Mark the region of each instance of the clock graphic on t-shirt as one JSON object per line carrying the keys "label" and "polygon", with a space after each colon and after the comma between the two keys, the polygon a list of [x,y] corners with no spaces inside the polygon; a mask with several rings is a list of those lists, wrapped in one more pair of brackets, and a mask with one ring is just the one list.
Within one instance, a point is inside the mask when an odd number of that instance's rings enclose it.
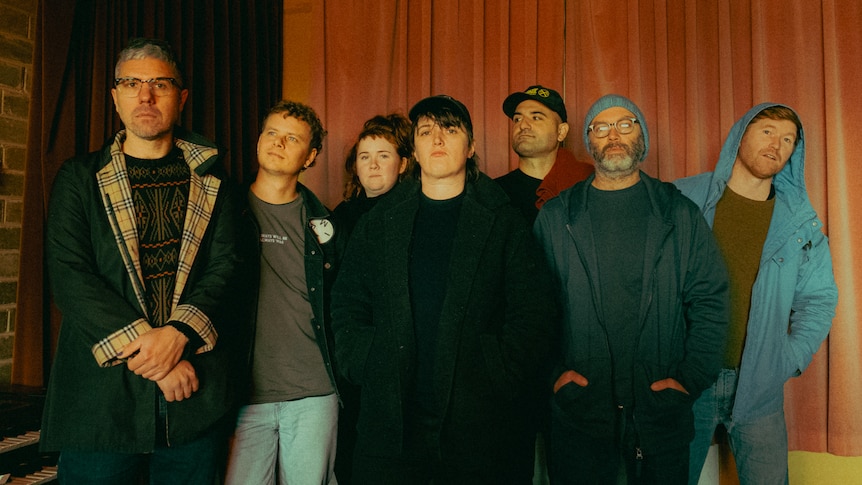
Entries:
{"label": "clock graphic on t-shirt", "polygon": [[312,219],[308,221],[311,228],[317,237],[319,243],[323,244],[329,241],[332,237],[334,233],[334,227],[330,220],[326,219]]}

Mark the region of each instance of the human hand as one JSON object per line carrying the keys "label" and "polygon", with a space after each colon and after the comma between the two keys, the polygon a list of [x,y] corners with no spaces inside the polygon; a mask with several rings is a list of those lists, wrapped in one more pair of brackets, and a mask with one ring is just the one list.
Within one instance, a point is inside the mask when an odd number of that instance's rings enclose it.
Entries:
{"label": "human hand", "polygon": [[199,382],[194,369],[190,362],[182,360],[168,373],[166,377],[156,382],[160,389],[164,395],[167,402],[180,401],[189,397],[199,389]]}
{"label": "human hand", "polygon": [[588,386],[588,380],[584,376],[573,370],[567,370],[558,378],[554,385],[554,392],[555,394],[565,385],[569,383],[574,383],[582,387]]}
{"label": "human hand", "polygon": [[650,387],[652,391],[658,392],[667,389],[673,389],[688,395],[689,393],[676,379],[672,378],[666,378],[652,383]]}
{"label": "human hand", "polygon": [[158,381],[166,377],[180,359],[188,341],[187,337],[173,326],[166,325],[151,330],[139,336],[122,350],[119,357],[128,357],[127,364],[129,370],[140,376],[153,381]]}

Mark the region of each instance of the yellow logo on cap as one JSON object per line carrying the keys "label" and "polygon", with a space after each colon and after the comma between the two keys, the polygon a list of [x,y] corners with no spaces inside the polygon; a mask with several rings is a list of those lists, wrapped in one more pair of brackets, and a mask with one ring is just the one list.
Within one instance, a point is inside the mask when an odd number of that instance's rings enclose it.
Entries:
{"label": "yellow logo on cap", "polygon": [[527,94],[533,96],[537,95],[541,97],[546,98],[550,96],[550,92],[546,89],[532,88],[524,92]]}

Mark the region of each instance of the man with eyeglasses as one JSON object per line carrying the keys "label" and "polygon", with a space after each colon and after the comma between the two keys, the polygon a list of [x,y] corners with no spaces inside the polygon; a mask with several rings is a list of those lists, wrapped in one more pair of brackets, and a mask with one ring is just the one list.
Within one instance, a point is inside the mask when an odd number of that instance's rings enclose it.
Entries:
{"label": "man with eyeglasses", "polygon": [[697,485],[717,424],[725,426],[741,485],[784,485],[788,479],[788,444],[784,410],[784,385],[790,378],[801,375],[828,334],[834,316],[838,295],[827,237],[807,194],[804,177],[805,147],[802,124],[796,112],[788,106],[768,102],[752,108],[732,126],[714,171],[675,181],[676,185],[701,208],[721,248],[730,276],[731,313],[722,368],[718,378],[694,405],[696,435],[691,443],[690,484]]}
{"label": "man with eyeglasses", "polygon": [[230,413],[233,403],[230,385],[230,344],[237,330],[229,308],[238,263],[235,247],[237,219],[234,196],[222,174],[222,155],[212,142],[176,126],[188,94],[171,46],[161,40],[133,38],[117,58],[112,98],[124,128],[101,150],[64,162],[54,182],[46,230],[46,262],[55,302],[64,316],[46,400],[41,439],[43,450],[60,450],[58,474],[59,483],[128,484],[148,476],[151,483],[213,483],[226,440],[225,427],[219,425]]}
{"label": "man with eyeglasses", "polygon": [[552,482],[615,484],[623,468],[629,484],[685,484],[688,477],[688,444],[693,435],[692,403],[702,390],[709,386],[718,372],[722,343],[726,330],[728,289],[726,272],[717,246],[706,223],[696,206],[672,185],[649,176],[639,168],[649,149],[649,135],[643,114],[631,100],[619,95],[606,95],[595,102],[585,116],[583,141],[595,160],[595,174],[546,203],[539,214],[534,229],[554,274],[561,318],[557,359],[554,363],[549,466]]}

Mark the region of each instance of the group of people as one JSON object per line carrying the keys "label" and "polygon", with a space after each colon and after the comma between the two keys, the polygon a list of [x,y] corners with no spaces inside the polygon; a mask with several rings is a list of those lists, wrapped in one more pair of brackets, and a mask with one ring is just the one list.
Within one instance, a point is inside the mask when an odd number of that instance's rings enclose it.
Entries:
{"label": "group of people", "polygon": [[102,150],[64,162],[52,190],[46,234],[46,261],[54,299],[64,317],[48,390],[42,432],[42,449],[59,451],[58,478],[64,484],[190,483],[532,484],[537,450],[547,449],[547,467],[552,484],[696,484],[717,425],[725,426],[743,485],[787,483],[787,434],[783,411],[783,383],[804,370],[829,331],[837,299],[828,244],[804,187],[804,134],[797,112],[781,104],[756,105],[731,128],[714,171],[668,183],[640,170],[651,144],[646,119],[636,103],[620,95],[601,96],[585,115],[582,139],[594,163],[578,162],[562,145],[570,130],[564,100],[556,90],[537,85],[506,97],[502,110],[512,121],[511,143],[520,167],[494,181],[479,170],[470,110],[450,95],[431,96],[416,103],[408,112],[368,119],[347,158],[344,200],[331,212],[298,178],[317,161],[327,132],[312,107],[281,100],[263,117],[257,148],[258,173],[247,187],[237,187],[225,176],[216,144],[176,126],[188,94],[171,46],[155,39],[133,39],[117,58],[112,98],[123,127]]}

